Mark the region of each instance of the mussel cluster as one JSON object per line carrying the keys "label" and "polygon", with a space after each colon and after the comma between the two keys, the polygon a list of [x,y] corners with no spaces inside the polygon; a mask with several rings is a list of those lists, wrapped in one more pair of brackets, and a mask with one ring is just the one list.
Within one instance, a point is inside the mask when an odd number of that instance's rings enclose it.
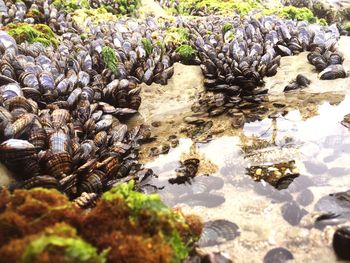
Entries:
{"label": "mussel cluster", "polygon": [[[231,98],[237,96],[248,96],[262,94],[268,92],[265,88],[260,88],[263,84],[263,78],[275,75],[280,62],[281,56],[289,56],[305,51],[317,50],[321,49],[328,50],[335,50],[334,45],[339,35],[338,28],[334,25],[327,27],[322,27],[318,25],[310,25],[306,22],[279,19],[274,16],[264,16],[258,19],[253,17],[246,16],[242,22],[239,16],[231,18],[211,17],[196,20],[188,25],[191,31],[192,43],[199,52],[199,57],[202,63],[201,68],[206,78],[204,84],[207,90],[224,93]],[[342,58],[336,51],[332,56],[330,64],[341,63]]]}
{"label": "mussel cluster", "polygon": [[[101,64],[101,57],[95,50],[90,53],[95,41],[85,45],[75,40],[73,35],[63,35],[61,44],[57,49],[45,48],[41,43],[17,45],[13,38],[1,31],[0,43],[2,56],[0,63],[0,91],[1,97],[0,116],[1,122],[0,133],[2,142],[0,146],[0,159],[14,172],[22,187],[29,188],[40,186],[60,189],[73,198],[85,192],[100,194],[109,185],[115,183],[117,179],[127,176],[131,170],[135,172],[141,167],[136,162],[139,140],[148,135],[139,126],[129,131],[127,126],[120,121],[127,116],[136,113],[141,101],[136,78],[117,78]],[[74,45],[80,45],[81,49],[73,49]]]}
{"label": "mussel cluster", "polygon": [[308,60],[310,64],[314,65],[316,69],[319,73],[320,79],[325,80],[335,79],[340,78],[346,78],[346,73],[342,64],[343,60],[344,60],[342,54],[341,54],[335,50],[322,48],[318,48],[307,55]]}

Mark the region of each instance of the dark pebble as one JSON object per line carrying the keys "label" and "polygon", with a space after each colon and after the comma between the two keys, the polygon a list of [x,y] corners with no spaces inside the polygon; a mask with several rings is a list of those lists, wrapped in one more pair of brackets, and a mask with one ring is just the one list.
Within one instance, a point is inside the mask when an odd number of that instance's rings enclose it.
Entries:
{"label": "dark pebble", "polygon": [[291,252],[288,250],[282,247],[278,247],[278,248],[271,249],[264,257],[263,262],[266,263],[283,263],[289,260],[293,260],[294,258]]}
{"label": "dark pebble", "polygon": [[161,122],[159,121],[154,121],[154,123],[153,121],[151,125],[154,127],[160,127],[161,126]]}
{"label": "dark pebble", "polygon": [[219,252],[213,252],[215,253],[210,253],[206,255],[202,258],[201,263],[232,263],[231,259],[230,259],[225,255]]}
{"label": "dark pebble", "polygon": [[290,224],[294,226],[299,224],[299,223],[303,216],[307,214],[306,210],[300,208],[298,204],[294,201],[291,202],[287,203],[285,203],[281,208],[281,210],[283,218]]}
{"label": "dark pebble", "polygon": [[346,260],[350,260],[350,227],[342,227],[338,229],[334,232],[333,239],[333,248],[335,252],[340,259]]}

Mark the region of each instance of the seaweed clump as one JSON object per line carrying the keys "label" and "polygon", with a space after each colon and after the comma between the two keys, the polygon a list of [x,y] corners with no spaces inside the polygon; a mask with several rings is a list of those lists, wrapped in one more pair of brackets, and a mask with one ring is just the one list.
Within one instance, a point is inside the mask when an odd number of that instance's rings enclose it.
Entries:
{"label": "seaweed clump", "polygon": [[197,52],[192,46],[188,45],[180,45],[176,50],[176,51],[180,56],[180,60],[185,64],[189,64],[193,63],[196,57],[197,53]]}
{"label": "seaweed clump", "polygon": [[[198,218],[188,217],[184,216],[181,212],[170,209],[161,202],[159,195],[146,195],[133,191],[133,181],[112,189],[104,194],[94,210],[89,213],[82,227],[83,231],[82,235],[88,241],[96,245],[99,249],[104,249],[109,246],[113,248],[108,254],[108,261],[113,262],[180,262],[186,258],[190,251],[191,244],[198,239],[201,229],[201,224]],[[98,229],[98,235],[96,235],[96,229]],[[115,226],[119,226],[116,230]]]}
{"label": "seaweed clump", "polygon": [[102,50],[102,59],[104,63],[105,67],[106,67],[110,70],[115,74],[118,72],[117,64],[118,62],[116,55],[115,50],[109,47],[105,46]]}
{"label": "seaweed clump", "polygon": [[12,195],[6,190],[0,191],[0,262],[87,262],[91,263],[110,262],[180,262],[186,258],[193,247],[194,242],[198,239],[202,229],[202,224],[196,216],[185,216],[181,212],[170,209],[161,202],[159,195],[145,195],[132,190],[134,186],[132,181],[127,184],[120,185],[105,193],[90,212],[85,213],[57,191],[38,188],[29,190],[16,190]]}
{"label": "seaweed clump", "polygon": [[52,45],[56,47],[58,46],[58,42],[54,33],[50,27],[44,24],[36,24],[32,25],[27,23],[10,23],[3,28],[3,30],[8,32],[8,34],[12,36],[16,41],[19,44],[26,41],[29,43],[33,43],[37,42],[42,43],[46,47]]}

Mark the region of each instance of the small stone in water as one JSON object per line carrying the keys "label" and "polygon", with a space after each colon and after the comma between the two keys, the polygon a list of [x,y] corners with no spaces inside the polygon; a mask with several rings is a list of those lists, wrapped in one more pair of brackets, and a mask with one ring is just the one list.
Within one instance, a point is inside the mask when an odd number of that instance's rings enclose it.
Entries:
{"label": "small stone in water", "polygon": [[154,127],[160,127],[161,126],[161,122],[159,121],[154,121],[154,123],[153,121],[151,125]]}
{"label": "small stone in water", "polygon": [[286,249],[282,247],[278,247],[271,250],[266,254],[263,260],[264,263],[283,263],[289,260],[293,260],[294,258],[291,252]]}
{"label": "small stone in water", "polygon": [[213,252],[215,253],[210,253],[206,255],[202,258],[201,263],[232,263],[231,259],[229,259],[229,257],[223,253],[219,252]]}
{"label": "small stone in water", "polygon": [[307,214],[306,210],[300,208],[298,204],[294,201],[291,202],[287,203],[285,203],[281,208],[281,210],[283,218],[290,224],[294,226],[299,224],[299,223],[303,216]]}
{"label": "small stone in water", "polygon": [[333,248],[338,257],[345,260],[350,260],[350,248],[349,250],[350,244],[350,227],[342,227],[338,229],[334,232],[333,239]]}
{"label": "small stone in water", "polygon": [[316,175],[325,173],[328,169],[327,165],[324,164],[320,162],[318,163],[310,161],[305,161],[304,164],[307,170],[310,174],[316,174]]}
{"label": "small stone in water", "polygon": [[300,205],[305,206],[306,206],[312,203],[314,199],[314,196],[311,190],[307,189],[306,189],[299,193],[296,199],[296,200]]}

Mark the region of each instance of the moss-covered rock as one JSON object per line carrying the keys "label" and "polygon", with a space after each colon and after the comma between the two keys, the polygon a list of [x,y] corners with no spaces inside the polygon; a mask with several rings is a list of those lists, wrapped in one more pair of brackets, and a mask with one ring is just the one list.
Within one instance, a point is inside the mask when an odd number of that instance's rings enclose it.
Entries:
{"label": "moss-covered rock", "polygon": [[[125,249],[115,250],[112,249],[108,256],[109,262],[115,262],[128,255],[134,255],[123,262],[180,262],[187,257],[190,250],[189,244],[198,238],[198,229],[201,229],[201,224],[197,217],[191,218],[191,223],[187,224],[187,218],[181,212],[172,210],[165,205],[157,194],[146,195],[133,191],[133,181],[114,188],[104,194],[96,208],[89,214],[84,222],[83,231],[83,237],[101,249],[105,249],[107,244],[112,243],[117,247],[122,247]],[[92,231],[98,231],[99,235],[92,236]],[[108,220],[106,220],[109,213],[114,215]],[[116,225],[121,226],[115,230]],[[143,250],[147,247],[147,252]]]}
{"label": "moss-covered rock", "polygon": [[161,202],[159,195],[146,195],[133,191],[133,182],[117,186],[105,193],[90,212],[86,213],[72,203],[63,195],[55,190],[47,190],[39,188],[28,190],[17,190],[12,194],[5,190],[0,192],[0,262],[37,262],[41,263],[58,262],[82,262],[97,263],[106,261],[113,262],[137,263],[142,262],[156,263],[163,262],[182,262],[192,249],[193,242],[198,239],[202,229],[202,224],[196,216],[185,216],[180,211],[170,209]]}
{"label": "moss-covered rock", "polygon": [[57,36],[54,33],[50,27],[44,24],[33,24],[35,25],[24,23],[10,23],[3,28],[3,30],[8,32],[8,34],[12,36],[16,41],[19,44],[26,41],[29,43],[33,43],[37,42],[41,43],[45,46],[51,46],[49,45],[57,46],[58,44]]}

